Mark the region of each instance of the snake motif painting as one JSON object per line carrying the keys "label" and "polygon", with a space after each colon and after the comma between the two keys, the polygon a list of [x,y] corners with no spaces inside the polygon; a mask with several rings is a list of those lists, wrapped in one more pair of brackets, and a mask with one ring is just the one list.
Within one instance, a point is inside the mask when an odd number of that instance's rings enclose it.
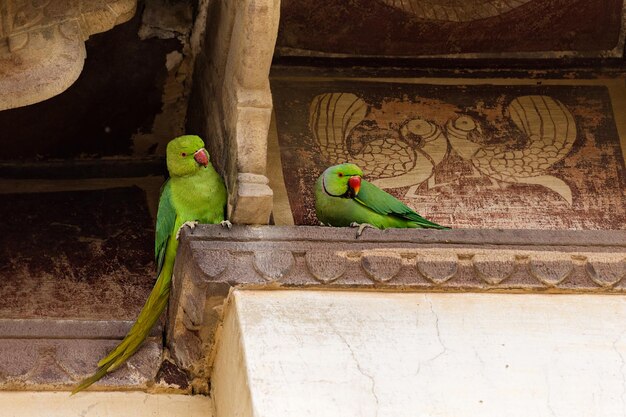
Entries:
{"label": "snake motif painting", "polygon": [[351,132],[364,121],[371,107],[365,101],[354,93],[333,92],[318,95],[311,101],[309,113],[309,125],[321,154],[329,164],[351,161],[361,166],[366,176],[376,178],[372,182],[378,186],[386,189],[409,187],[405,197],[415,197],[418,189],[425,181],[430,189],[440,186],[435,176],[435,168],[453,152],[472,165],[475,176],[486,176],[495,188],[505,187],[509,184],[529,184],[542,186],[556,193],[571,207],[572,203],[572,190],[565,180],[550,173],[550,169],[570,152],[577,136],[576,124],[573,116],[566,106],[558,100],[546,95],[524,95],[513,99],[506,108],[506,115],[527,139],[522,147],[513,140],[502,143],[493,143],[481,127],[481,121],[467,114],[459,114],[442,125],[420,117],[409,119],[398,125],[397,134],[390,136],[376,136],[366,142],[355,140]]}

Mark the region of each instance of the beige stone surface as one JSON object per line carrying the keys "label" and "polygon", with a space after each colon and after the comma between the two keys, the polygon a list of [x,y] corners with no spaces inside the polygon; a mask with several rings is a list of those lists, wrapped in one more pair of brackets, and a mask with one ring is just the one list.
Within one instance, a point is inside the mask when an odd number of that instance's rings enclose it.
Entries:
{"label": "beige stone surface", "polygon": [[626,301],[623,296],[592,295],[393,293],[310,291],[234,291],[226,308],[224,323],[217,348],[212,384],[217,415],[266,416],[458,416],[622,416],[626,414]]}
{"label": "beige stone surface", "polygon": [[87,393],[83,392],[71,397],[67,392],[0,392],[0,414],[4,417],[141,417],[209,417],[213,416],[211,400],[206,396],[154,395],[137,392]]}
{"label": "beige stone surface", "polygon": [[245,173],[247,174],[238,174],[237,188],[236,189],[235,198],[231,200],[232,209],[228,216],[233,223],[256,224],[267,224],[269,221],[269,216],[272,209],[273,197],[273,193],[268,184],[268,179],[263,175]]}
{"label": "beige stone surface", "polygon": [[136,0],[83,0],[70,2],[52,1],[30,1],[8,0],[0,4],[0,105],[0,110],[8,109],[32,104],[47,99],[60,93],[69,87],[80,75],[86,55],[84,42],[90,35],[108,30],[115,26],[128,20],[135,14]]}
{"label": "beige stone surface", "polygon": [[277,34],[280,9],[280,0],[246,0],[237,2],[218,0],[209,9],[207,16],[208,34],[203,46],[204,50],[198,61],[196,85],[200,85],[200,102],[205,114],[211,114],[210,118],[203,117],[205,136],[215,142],[210,146],[212,155],[218,159],[223,154],[224,160],[219,163],[224,168],[229,194],[229,218],[234,222],[248,224],[268,224],[271,209],[272,191],[266,180],[260,181],[255,177],[266,177],[268,131],[270,124],[272,108],[272,99],[269,82],[269,72]]}

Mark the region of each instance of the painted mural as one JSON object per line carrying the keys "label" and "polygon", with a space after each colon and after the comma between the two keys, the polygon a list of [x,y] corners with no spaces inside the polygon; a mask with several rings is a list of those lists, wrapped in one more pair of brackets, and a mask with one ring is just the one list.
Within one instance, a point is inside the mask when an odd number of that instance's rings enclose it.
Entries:
{"label": "painted mural", "polygon": [[355,0],[351,1],[321,0],[282,0],[281,5],[281,19],[277,44],[277,51],[283,55],[312,55],[339,54],[349,56],[390,56],[399,57],[443,56],[496,57],[501,58],[525,56],[542,57],[557,57],[565,55],[593,57],[606,56],[623,56],[624,44],[622,22],[624,11],[624,0]]}
{"label": "painted mural", "polygon": [[457,227],[556,229],[622,229],[626,227],[626,174],[620,141],[608,88],[604,86],[550,85],[442,85],[364,82],[306,82],[288,87],[290,83],[277,80],[273,82],[279,143],[285,184],[295,224],[316,224],[311,188],[316,178],[326,166],[348,161],[358,164],[364,171],[365,177],[436,222]]}

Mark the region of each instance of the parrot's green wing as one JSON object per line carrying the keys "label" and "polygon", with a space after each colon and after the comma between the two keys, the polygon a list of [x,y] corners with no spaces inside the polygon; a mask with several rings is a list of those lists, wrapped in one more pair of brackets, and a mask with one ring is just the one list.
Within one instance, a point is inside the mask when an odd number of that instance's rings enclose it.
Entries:
{"label": "parrot's green wing", "polygon": [[360,189],[358,194],[355,198],[355,200],[379,214],[384,215],[391,215],[403,218],[409,221],[414,222],[420,226],[426,228],[430,228],[447,229],[447,227],[436,224],[425,219],[403,203],[391,195],[380,189],[374,185],[362,179]]}
{"label": "parrot's green wing", "polygon": [[159,275],[163,267],[167,244],[174,228],[176,220],[176,213],[172,201],[170,181],[168,179],[162,187],[161,192],[156,223],[155,240],[155,260],[157,277]]}
{"label": "parrot's green wing", "polygon": [[157,217],[155,245],[155,257],[158,278],[148,298],[137,319],[123,340],[103,359],[99,361],[96,373],[80,382],[78,386],[73,390],[72,394],[85,389],[108,373],[113,371],[137,351],[146,338],[166,307],[169,296],[172,271],[178,243],[175,239],[177,214],[172,203],[172,195],[171,184],[169,179],[162,188]]}

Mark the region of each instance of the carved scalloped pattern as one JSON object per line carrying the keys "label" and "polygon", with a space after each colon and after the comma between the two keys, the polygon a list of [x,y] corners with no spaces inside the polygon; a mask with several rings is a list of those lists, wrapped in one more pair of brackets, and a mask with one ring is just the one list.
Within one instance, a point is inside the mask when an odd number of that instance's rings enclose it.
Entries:
{"label": "carved scalloped pattern", "polygon": [[399,272],[402,266],[402,259],[400,255],[396,253],[384,253],[373,251],[363,252],[361,259],[361,265],[369,277],[376,282],[387,282],[393,279]]}
{"label": "carved scalloped pattern", "polygon": [[536,278],[547,286],[553,287],[561,283],[569,276],[573,269],[573,261],[571,256],[558,254],[539,254],[530,258],[529,265],[530,273]]}
{"label": "carved scalloped pattern", "polygon": [[330,283],[335,281],[345,273],[347,265],[347,262],[344,254],[332,251],[315,250],[307,252],[305,256],[305,260],[307,268],[317,281],[324,283]]}
{"label": "carved scalloped pattern", "polygon": [[592,256],[587,260],[586,267],[586,271],[592,281],[602,287],[609,288],[614,286],[626,277],[626,259],[620,256]]}
{"label": "carved scalloped pattern", "polygon": [[[67,389],[92,373],[99,358],[117,344],[117,340],[93,339],[0,339],[0,389],[8,390],[39,389]],[[144,388],[154,377],[160,365],[162,351],[161,340],[149,339],[136,354],[116,372],[108,375],[96,384],[101,387],[116,388]]]}
{"label": "carved scalloped pattern", "polygon": [[435,284],[439,285],[453,278],[456,274],[458,270],[458,264],[459,258],[455,255],[447,255],[432,254],[428,255],[419,255],[417,262],[417,268],[422,275]]}
{"label": "carved scalloped pattern", "polygon": [[[277,289],[283,287],[342,289],[359,289],[382,288],[392,290],[428,291],[434,289],[441,291],[504,291],[584,293],[613,293],[626,294],[626,249],[612,238],[612,246],[593,245],[587,246],[580,244],[578,252],[569,245],[569,251],[563,251],[558,243],[532,248],[533,244],[488,244],[424,243],[414,244],[402,241],[397,243],[392,240],[368,241],[325,241],[307,230],[302,238],[294,240],[263,240],[247,236],[233,240],[201,239],[184,246],[181,258],[201,262],[224,263],[214,269],[196,268],[189,271],[211,271],[212,276],[194,277],[182,271],[190,266],[178,262],[176,276],[190,280],[199,292],[212,299],[211,306],[220,304],[213,298],[226,297],[223,286],[207,286],[201,289],[198,283],[211,281],[232,287]],[[175,347],[172,351],[177,360],[186,370],[195,375],[209,375],[210,363],[206,356],[213,341],[214,330],[197,332],[197,327],[190,323],[185,331],[173,334],[170,344]],[[208,340],[201,340],[202,349],[183,349],[189,345],[185,340],[198,334],[205,334]],[[177,318],[183,317],[184,294],[173,294],[178,300]],[[200,327],[213,326],[218,322],[202,323]]]}
{"label": "carved scalloped pattern", "polygon": [[208,250],[198,255],[202,255],[197,261],[203,272],[209,277],[213,279],[217,278],[226,271],[226,270],[233,262],[232,256],[228,251],[222,250]]}
{"label": "carved scalloped pattern", "polygon": [[[281,249],[273,250],[239,251],[201,250],[193,256],[198,260],[207,281],[225,281],[237,285],[256,284],[266,281],[293,286],[338,285],[355,287],[386,284],[394,287],[398,285],[427,289],[429,285],[453,289],[487,290],[491,288],[537,290],[552,288],[561,288],[567,291],[595,291],[599,289],[626,292],[626,283],[622,284],[626,276],[626,254],[607,254],[496,250],[414,250],[400,249],[396,250],[365,249],[358,251],[311,249],[306,251]],[[249,263],[248,258],[252,267],[249,273],[241,265]]]}
{"label": "carved scalloped pattern", "polygon": [[515,256],[511,254],[491,253],[479,253],[472,256],[473,266],[477,275],[486,283],[490,285],[498,285],[511,276],[517,270],[517,265]]}
{"label": "carved scalloped pattern", "polygon": [[254,264],[255,268],[263,277],[266,281],[275,281],[279,280],[288,274],[294,264],[294,258],[291,252],[282,250],[278,250],[274,251],[259,251],[254,253]]}

